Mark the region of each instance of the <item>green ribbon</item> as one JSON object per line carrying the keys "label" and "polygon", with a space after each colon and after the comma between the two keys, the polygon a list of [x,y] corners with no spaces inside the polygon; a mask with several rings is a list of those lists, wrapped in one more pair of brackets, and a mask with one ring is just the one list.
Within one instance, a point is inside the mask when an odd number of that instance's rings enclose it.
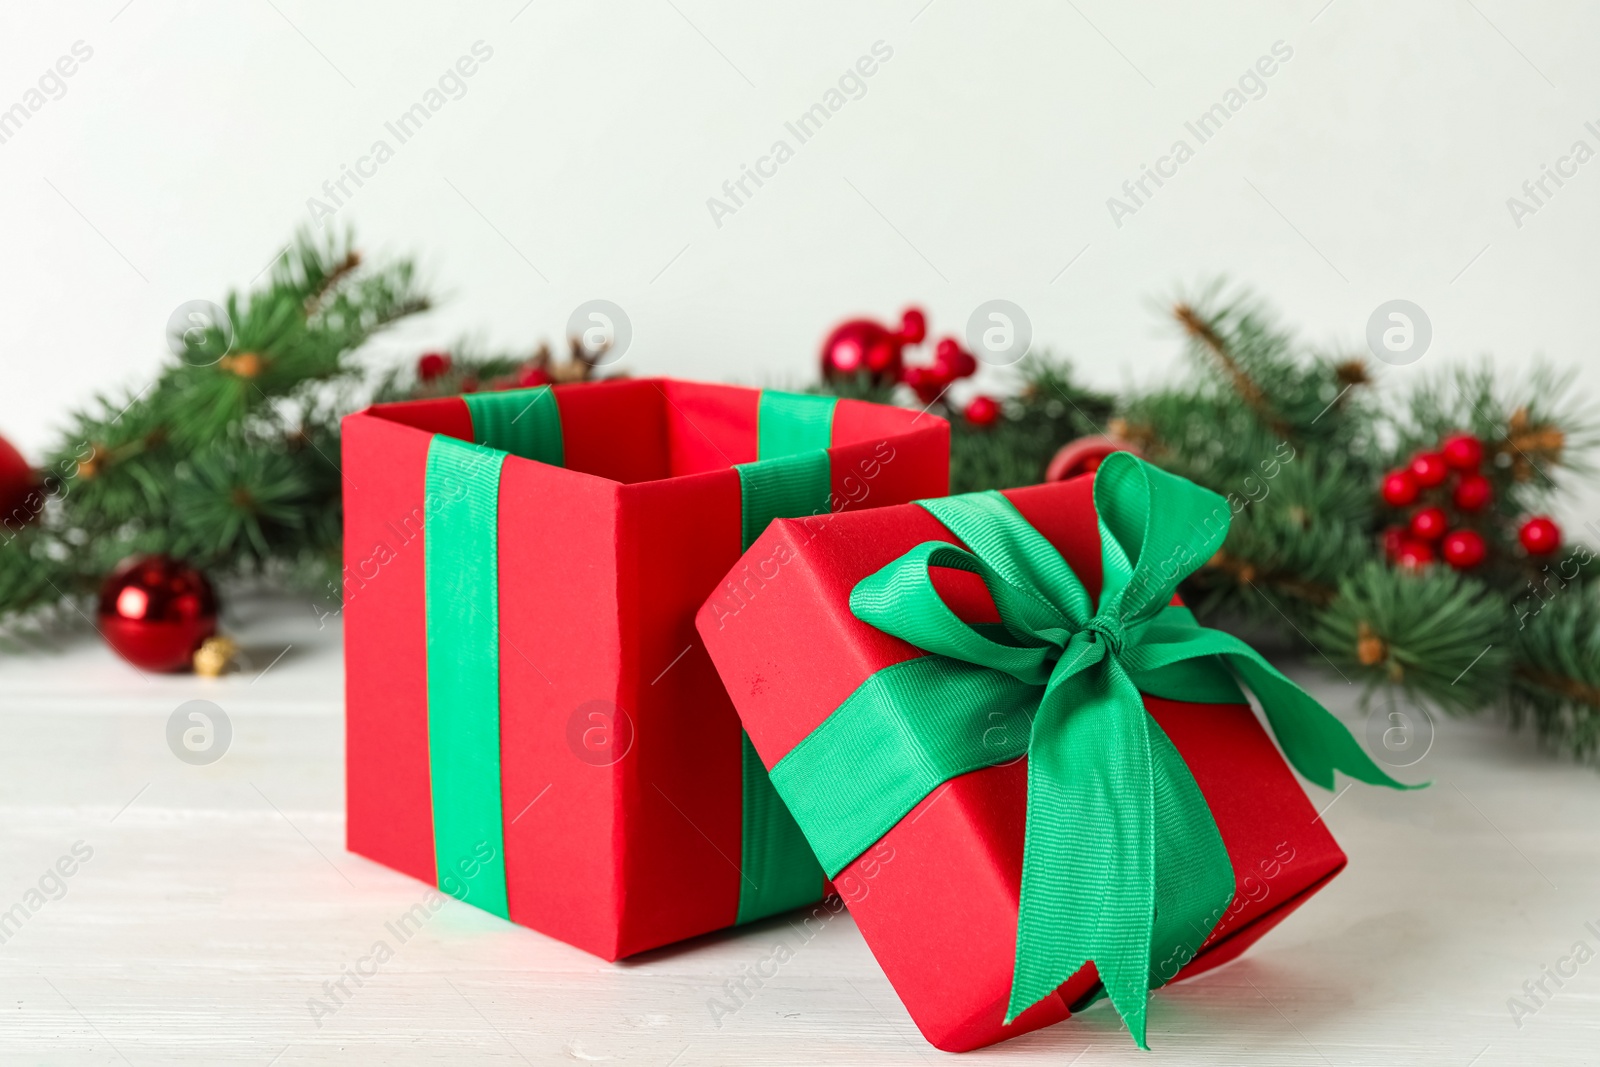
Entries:
{"label": "green ribbon", "polygon": [[[424,546],[430,780],[437,880],[441,890],[508,918],[501,788],[498,609],[498,498],[502,465],[507,455],[564,466],[562,426],[556,398],[548,385],[529,389],[464,395],[471,416],[474,443],[436,434],[430,443],[425,481],[426,527]],[[828,512],[831,484],[829,454],[835,399],[764,391],[758,405],[758,461],[737,466],[741,484],[742,547],[747,548],[772,519]],[[820,899],[824,875],[806,840],[773,788],[748,736],[742,734],[742,873],[737,922],[746,922]]]}
{"label": "green ribbon", "polygon": [[[829,455],[836,398],[765,390],[758,403],[758,461],[735,466],[741,481],[741,550],[746,550],[774,518],[826,514],[830,509],[831,469]],[[824,880],[821,867],[799,827],[773,787],[767,771],[748,734],[741,729],[742,769],[741,879],[737,923],[745,923],[813,902],[821,898]]]}
{"label": "green ribbon", "polygon": [[539,386],[526,389],[467,394],[462,397],[471,415],[475,442],[509,454],[555,466],[564,466],[564,447],[558,403],[550,386]]}
{"label": "green ribbon", "polygon": [[442,890],[498,915],[508,917],[501,794],[498,607],[498,499],[502,465],[508,454],[559,465],[563,458],[559,410],[549,386],[530,389],[466,395],[476,443],[436,434],[430,442],[425,479],[424,571],[430,780],[437,882]]}
{"label": "green ribbon", "polygon": [[503,854],[499,728],[498,588],[496,527],[500,470],[506,453],[437,434],[429,445],[425,483],[432,502],[424,538],[429,756],[437,883],[453,895],[505,918],[508,914]]}
{"label": "green ribbon", "polygon": [[[1366,783],[1405,788],[1377,767],[1338,720],[1237,637],[1199,626],[1187,610],[1169,604],[1180,581],[1213,555],[1226,535],[1230,510],[1224,498],[1123,452],[1108,456],[1095,475],[1094,495],[1102,547],[1103,585],[1097,605],[1057,550],[997,492],[918,502],[967,546],[927,541],[856,584],[849,602],[856,617],[929,653],[877,671],[774,767],[771,778],[831,876],[852,861],[941,783],[966,772],[1028,756],[1028,797],[1020,905],[1008,1023],[1091,962],[1138,1045],[1145,1049],[1147,994],[1173,975],[1156,973],[1158,962],[1195,955],[1234,896],[1232,865],[1208,806],[1182,758],[1144,706],[1139,692],[1198,703],[1243,701],[1224,664],[1257,695],[1283,752],[1304,777],[1331,789],[1336,769]],[[1000,624],[965,624],[942,600],[931,582],[931,567],[963,569],[982,578],[1000,615]]]}

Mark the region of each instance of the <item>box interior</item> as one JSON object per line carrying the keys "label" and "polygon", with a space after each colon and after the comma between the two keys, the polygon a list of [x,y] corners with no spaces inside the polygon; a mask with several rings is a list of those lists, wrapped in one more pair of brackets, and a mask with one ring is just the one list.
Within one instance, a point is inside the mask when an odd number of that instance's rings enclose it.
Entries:
{"label": "box interior", "polygon": [[[627,484],[706,474],[757,460],[758,389],[663,379],[620,379],[555,386],[561,416],[566,470]],[[377,405],[370,409],[372,415],[429,432],[472,440],[472,421],[467,405],[459,396]],[[833,443],[839,445],[906,432],[917,417],[916,412],[841,399],[835,413]]]}

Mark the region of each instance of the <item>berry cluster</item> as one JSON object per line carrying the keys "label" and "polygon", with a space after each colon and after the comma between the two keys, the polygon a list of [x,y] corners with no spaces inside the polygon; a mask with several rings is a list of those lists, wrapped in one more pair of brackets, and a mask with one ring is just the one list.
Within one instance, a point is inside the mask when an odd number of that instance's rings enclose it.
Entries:
{"label": "berry cluster", "polygon": [[[481,382],[476,375],[468,373],[454,386],[464,393],[524,388],[550,384],[555,380],[549,371],[548,360],[541,361],[536,357],[507,374]],[[416,370],[418,381],[425,384],[440,380],[454,368],[453,358],[449,353],[429,352],[418,358]]]}
{"label": "berry cluster", "polygon": [[900,380],[910,387],[924,404],[931,404],[941,396],[955,380],[973,375],[977,369],[977,361],[971,354],[965,351],[955,339],[947,337],[939,341],[935,347],[934,363],[930,366],[905,366],[901,373]]}
{"label": "berry cluster", "polygon": [[[822,344],[821,369],[826,382],[865,373],[877,385],[906,384],[924,405],[930,406],[940,400],[955,381],[974,375],[979,363],[954,337],[946,337],[936,344],[932,365],[907,366],[904,361],[904,349],[921,344],[927,336],[926,316],[919,308],[907,308],[897,329],[866,319],[849,320],[835,328]],[[987,396],[974,397],[962,411],[969,424],[982,427],[994,423],[1002,412],[998,402]]]}
{"label": "berry cluster", "polygon": [[[527,388],[558,383],[588,380],[593,376],[606,349],[591,351],[584,348],[580,339],[570,339],[571,356],[564,362],[555,361],[548,345],[543,344],[530,356],[516,363],[509,359],[467,360],[458,368],[451,354],[437,351],[423,353],[416,362],[416,379],[423,395],[435,395],[442,389],[452,392],[469,393]],[[500,367],[503,373],[480,378],[480,371],[486,372],[491,367]]]}
{"label": "berry cluster", "polygon": [[[1406,467],[1387,473],[1379,489],[1384,502],[1397,509],[1412,509],[1405,525],[1390,526],[1383,535],[1386,557],[1403,568],[1418,569],[1434,562],[1439,556],[1456,570],[1469,570],[1482,564],[1488,555],[1488,545],[1482,533],[1466,525],[1494,501],[1494,487],[1482,470],[1486,452],[1483,442],[1471,434],[1459,433],[1446,438],[1436,451],[1417,452]],[[1535,516],[1524,521],[1518,529],[1518,539],[1529,556],[1555,552],[1561,541],[1560,529],[1547,516]],[[1441,503],[1447,501],[1457,513],[1454,520]]]}

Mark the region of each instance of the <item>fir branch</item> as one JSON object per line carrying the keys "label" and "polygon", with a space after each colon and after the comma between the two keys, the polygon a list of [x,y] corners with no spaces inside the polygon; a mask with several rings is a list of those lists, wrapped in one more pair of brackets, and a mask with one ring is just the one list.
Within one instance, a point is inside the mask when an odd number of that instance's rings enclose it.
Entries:
{"label": "fir branch", "polygon": [[1515,723],[1531,722],[1541,739],[1584,758],[1600,755],[1600,587],[1592,584],[1564,591],[1517,632],[1516,661],[1512,682],[1510,708]]}
{"label": "fir branch", "polygon": [[1228,343],[1214,324],[1187,303],[1179,301],[1173,309],[1174,317],[1193,340],[1197,341],[1204,350],[1209,352],[1227,377],[1238,396],[1273,431],[1286,438],[1292,437],[1292,428],[1271,406],[1262,387],[1255,381],[1234,356]]}
{"label": "fir branch", "polygon": [[330,557],[339,544],[338,410],[328,408],[327,397],[361,374],[354,354],[374,333],[428,306],[409,262],[367,265],[344,237],[316,241],[302,233],[276,262],[269,278],[249,293],[231,293],[224,300],[229,322],[213,325],[164,365],[154,381],[134,395],[98,397],[74,416],[46,462],[57,491],[33,525],[0,558],[0,618],[37,615],[66,598],[92,590],[105,572],[127,553],[157,551],[183,556],[223,578]]}
{"label": "fir branch", "polygon": [[1509,613],[1501,600],[1481,583],[1449,570],[1431,568],[1420,573],[1405,572],[1373,562],[1341,581],[1338,596],[1318,618],[1310,638],[1333,662],[1366,678],[1369,694],[1383,685],[1394,685],[1451,713],[1464,714],[1486,707],[1502,696],[1512,655]]}
{"label": "fir branch", "polygon": [[1043,355],[1027,357],[1016,369],[1014,379],[1021,384],[1012,397],[1003,403],[1000,418],[988,426],[972,426],[959,413],[951,412],[951,492],[962,493],[991,488],[1008,488],[1041,482],[1051,458],[1062,445],[1085,435],[1101,434],[1114,406],[1110,397],[1080,385],[1066,360]]}

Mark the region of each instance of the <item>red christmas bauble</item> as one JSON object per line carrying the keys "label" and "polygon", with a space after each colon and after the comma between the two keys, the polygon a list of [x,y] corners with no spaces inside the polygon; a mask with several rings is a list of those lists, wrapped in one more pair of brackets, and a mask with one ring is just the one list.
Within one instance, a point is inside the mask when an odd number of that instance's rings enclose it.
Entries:
{"label": "red christmas bauble", "polygon": [[434,380],[446,373],[453,363],[451,357],[448,353],[430,352],[419,357],[417,364],[417,376],[420,381],[427,382]]}
{"label": "red christmas bauble", "polygon": [[1411,536],[1424,541],[1436,541],[1445,534],[1448,524],[1448,519],[1443,509],[1437,506],[1430,506],[1419,509],[1413,515],[1408,526]]}
{"label": "red christmas bauble", "polygon": [[1474,470],[1461,475],[1452,493],[1452,500],[1456,507],[1462,511],[1469,512],[1479,511],[1490,503],[1493,497],[1493,489],[1489,479]]}
{"label": "red christmas bauble", "polygon": [[1419,570],[1434,562],[1435,554],[1431,544],[1408,537],[1402,544],[1395,558],[1395,562],[1405,570]]}
{"label": "red christmas bauble", "polygon": [[977,371],[977,360],[961,347],[960,343],[953,338],[945,338],[937,343],[934,366],[954,379],[968,377]]}
{"label": "red christmas bauble", "polygon": [[12,530],[31,521],[38,513],[37,501],[30,500],[39,484],[32,468],[9,442],[0,436],[0,528]]}
{"label": "red christmas bauble", "polygon": [[1407,470],[1397,470],[1386,475],[1381,485],[1381,495],[1386,502],[1395,507],[1403,507],[1412,503],[1417,499],[1419,488],[1416,478]]}
{"label": "red christmas bauble", "polygon": [[97,614],[99,630],[112,649],[135,666],[152,671],[186,670],[197,647],[216,632],[217,602],[213,588],[201,572],[184,562],[160,555],[144,555],[125,559],[102,584]]}
{"label": "red christmas bauble", "polygon": [[1535,516],[1524,522],[1518,530],[1518,538],[1525,550],[1531,555],[1547,555],[1557,550],[1561,544],[1562,536],[1559,526],[1547,516]]}
{"label": "red christmas bauble", "polygon": [[983,395],[978,395],[971,399],[965,407],[963,413],[966,420],[975,426],[986,427],[992,424],[998,419],[1001,412],[1001,405],[993,398]]}
{"label": "red christmas bauble", "polygon": [[1485,451],[1482,442],[1476,437],[1470,434],[1461,433],[1447,437],[1441,446],[1440,455],[1449,467],[1459,471],[1476,471],[1482,463]]}
{"label": "red christmas bauble", "polygon": [[1446,562],[1458,570],[1469,570],[1483,562],[1487,552],[1486,543],[1480,534],[1472,530],[1455,530],[1446,534],[1441,543],[1441,553]]}
{"label": "red christmas bauble", "polygon": [[1413,457],[1408,468],[1418,485],[1424,488],[1431,488],[1440,485],[1445,479],[1449,470],[1442,455],[1436,452],[1422,452]]}
{"label": "red christmas bauble", "polygon": [[1141,453],[1128,442],[1105,436],[1086,436],[1068,443],[1059,449],[1047,467],[1044,481],[1049,482],[1059,481],[1096,471],[1106,456],[1118,451],[1127,451],[1137,456]]}
{"label": "red christmas bauble", "polygon": [[902,379],[904,346],[920,343],[926,337],[926,320],[922,312],[914,307],[904,312],[899,330],[892,330],[872,320],[858,319],[842,323],[829,334],[822,346],[821,371],[825,381],[866,372],[877,384],[892,384]]}

